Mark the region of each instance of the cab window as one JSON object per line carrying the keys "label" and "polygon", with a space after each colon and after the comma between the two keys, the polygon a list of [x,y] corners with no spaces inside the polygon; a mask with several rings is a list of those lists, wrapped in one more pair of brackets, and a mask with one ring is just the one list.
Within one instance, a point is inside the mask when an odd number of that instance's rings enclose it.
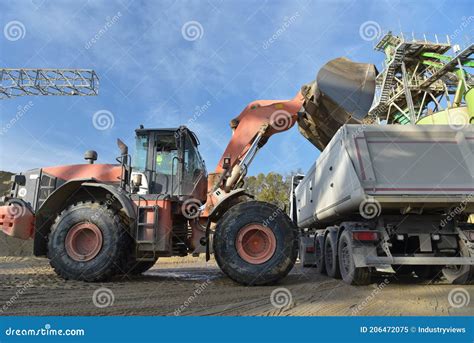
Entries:
{"label": "cab window", "polygon": [[[177,150],[166,151],[157,151],[155,161],[155,168],[156,172],[161,174],[168,175],[176,175],[177,171],[176,160],[177,154]],[[174,163],[174,168],[173,166]]]}
{"label": "cab window", "polygon": [[148,139],[148,135],[137,135],[136,140],[135,153],[133,157],[133,168],[136,170],[141,171],[145,171],[146,169],[147,157],[148,145],[149,141]]}

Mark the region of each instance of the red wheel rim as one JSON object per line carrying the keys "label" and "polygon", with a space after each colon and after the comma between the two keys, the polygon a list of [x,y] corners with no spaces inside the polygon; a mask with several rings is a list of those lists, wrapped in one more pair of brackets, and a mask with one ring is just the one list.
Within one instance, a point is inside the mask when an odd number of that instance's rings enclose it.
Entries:
{"label": "red wheel rim", "polygon": [[98,254],[102,246],[103,238],[101,230],[94,224],[89,222],[84,222],[74,225],[69,231],[65,240],[65,247],[67,253],[73,260],[83,262],[91,260]]}
{"label": "red wheel rim", "polygon": [[236,242],[237,251],[240,257],[247,262],[253,264],[261,264],[266,262],[274,255],[276,248],[276,238],[271,229],[260,224],[250,224],[240,229]]}

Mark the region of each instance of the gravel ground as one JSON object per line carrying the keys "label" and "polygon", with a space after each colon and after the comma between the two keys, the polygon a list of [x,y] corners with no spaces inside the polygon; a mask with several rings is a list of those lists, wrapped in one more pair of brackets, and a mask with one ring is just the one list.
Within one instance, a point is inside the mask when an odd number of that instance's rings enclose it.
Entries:
{"label": "gravel ground", "polygon": [[474,286],[454,286],[439,281],[435,283],[419,282],[413,278],[399,279],[389,275],[377,277],[371,285],[355,287],[315,273],[314,269],[302,268],[297,264],[289,276],[277,285],[261,287],[246,287],[238,285],[223,275],[215,263],[201,261],[191,263],[159,262],[145,274],[134,278],[119,278],[107,283],[86,283],[74,281],[65,281],[56,276],[45,259],[26,257],[0,257],[0,314],[5,315],[184,315],[306,316],[347,315],[426,315],[430,316],[451,315],[474,315],[474,301],[469,301],[474,295]]}

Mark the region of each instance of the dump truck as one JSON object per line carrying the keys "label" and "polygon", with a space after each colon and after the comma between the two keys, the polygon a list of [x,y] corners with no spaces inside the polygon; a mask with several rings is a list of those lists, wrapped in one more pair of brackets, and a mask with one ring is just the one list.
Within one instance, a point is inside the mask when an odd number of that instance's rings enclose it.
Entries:
{"label": "dump truck", "polygon": [[[444,276],[449,282],[461,284],[473,283],[474,277],[474,133],[474,99],[473,80],[467,69],[474,67],[471,56],[474,51],[473,44],[463,49],[448,42],[431,41],[388,34],[383,36],[375,48],[386,53],[385,68],[376,78],[373,104],[368,112],[357,118],[364,123],[339,125],[337,131],[327,144],[316,138],[313,144],[322,151],[305,176],[294,176],[290,199],[291,217],[300,230],[300,255],[304,265],[335,278],[341,278],[349,284],[360,285],[371,282],[371,276],[378,272],[389,272],[431,280]],[[319,101],[324,90],[313,85],[309,87],[314,95],[313,112],[318,113]],[[453,50],[455,56],[445,55],[449,50]],[[305,113],[310,119],[316,116]]]}

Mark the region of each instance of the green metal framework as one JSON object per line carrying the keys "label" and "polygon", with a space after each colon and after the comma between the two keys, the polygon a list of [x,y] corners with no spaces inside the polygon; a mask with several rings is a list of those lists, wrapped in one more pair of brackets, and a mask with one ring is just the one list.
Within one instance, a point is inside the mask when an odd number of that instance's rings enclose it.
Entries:
{"label": "green metal framework", "polygon": [[[474,51],[474,45],[472,44],[463,49],[451,44],[448,37],[446,42],[440,42],[437,37],[434,41],[412,37],[408,39],[402,34],[398,37],[389,32],[383,36],[374,49],[386,54],[383,71],[376,77],[376,96],[369,112],[369,118],[370,122],[385,120],[389,123],[407,124],[416,123],[419,119],[444,109],[462,106],[466,103],[465,94],[474,85],[474,80],[468,69],[474,67],[474,63],[471,57]],[[450,50],[454,52],[452,56],[447,54]]]}

